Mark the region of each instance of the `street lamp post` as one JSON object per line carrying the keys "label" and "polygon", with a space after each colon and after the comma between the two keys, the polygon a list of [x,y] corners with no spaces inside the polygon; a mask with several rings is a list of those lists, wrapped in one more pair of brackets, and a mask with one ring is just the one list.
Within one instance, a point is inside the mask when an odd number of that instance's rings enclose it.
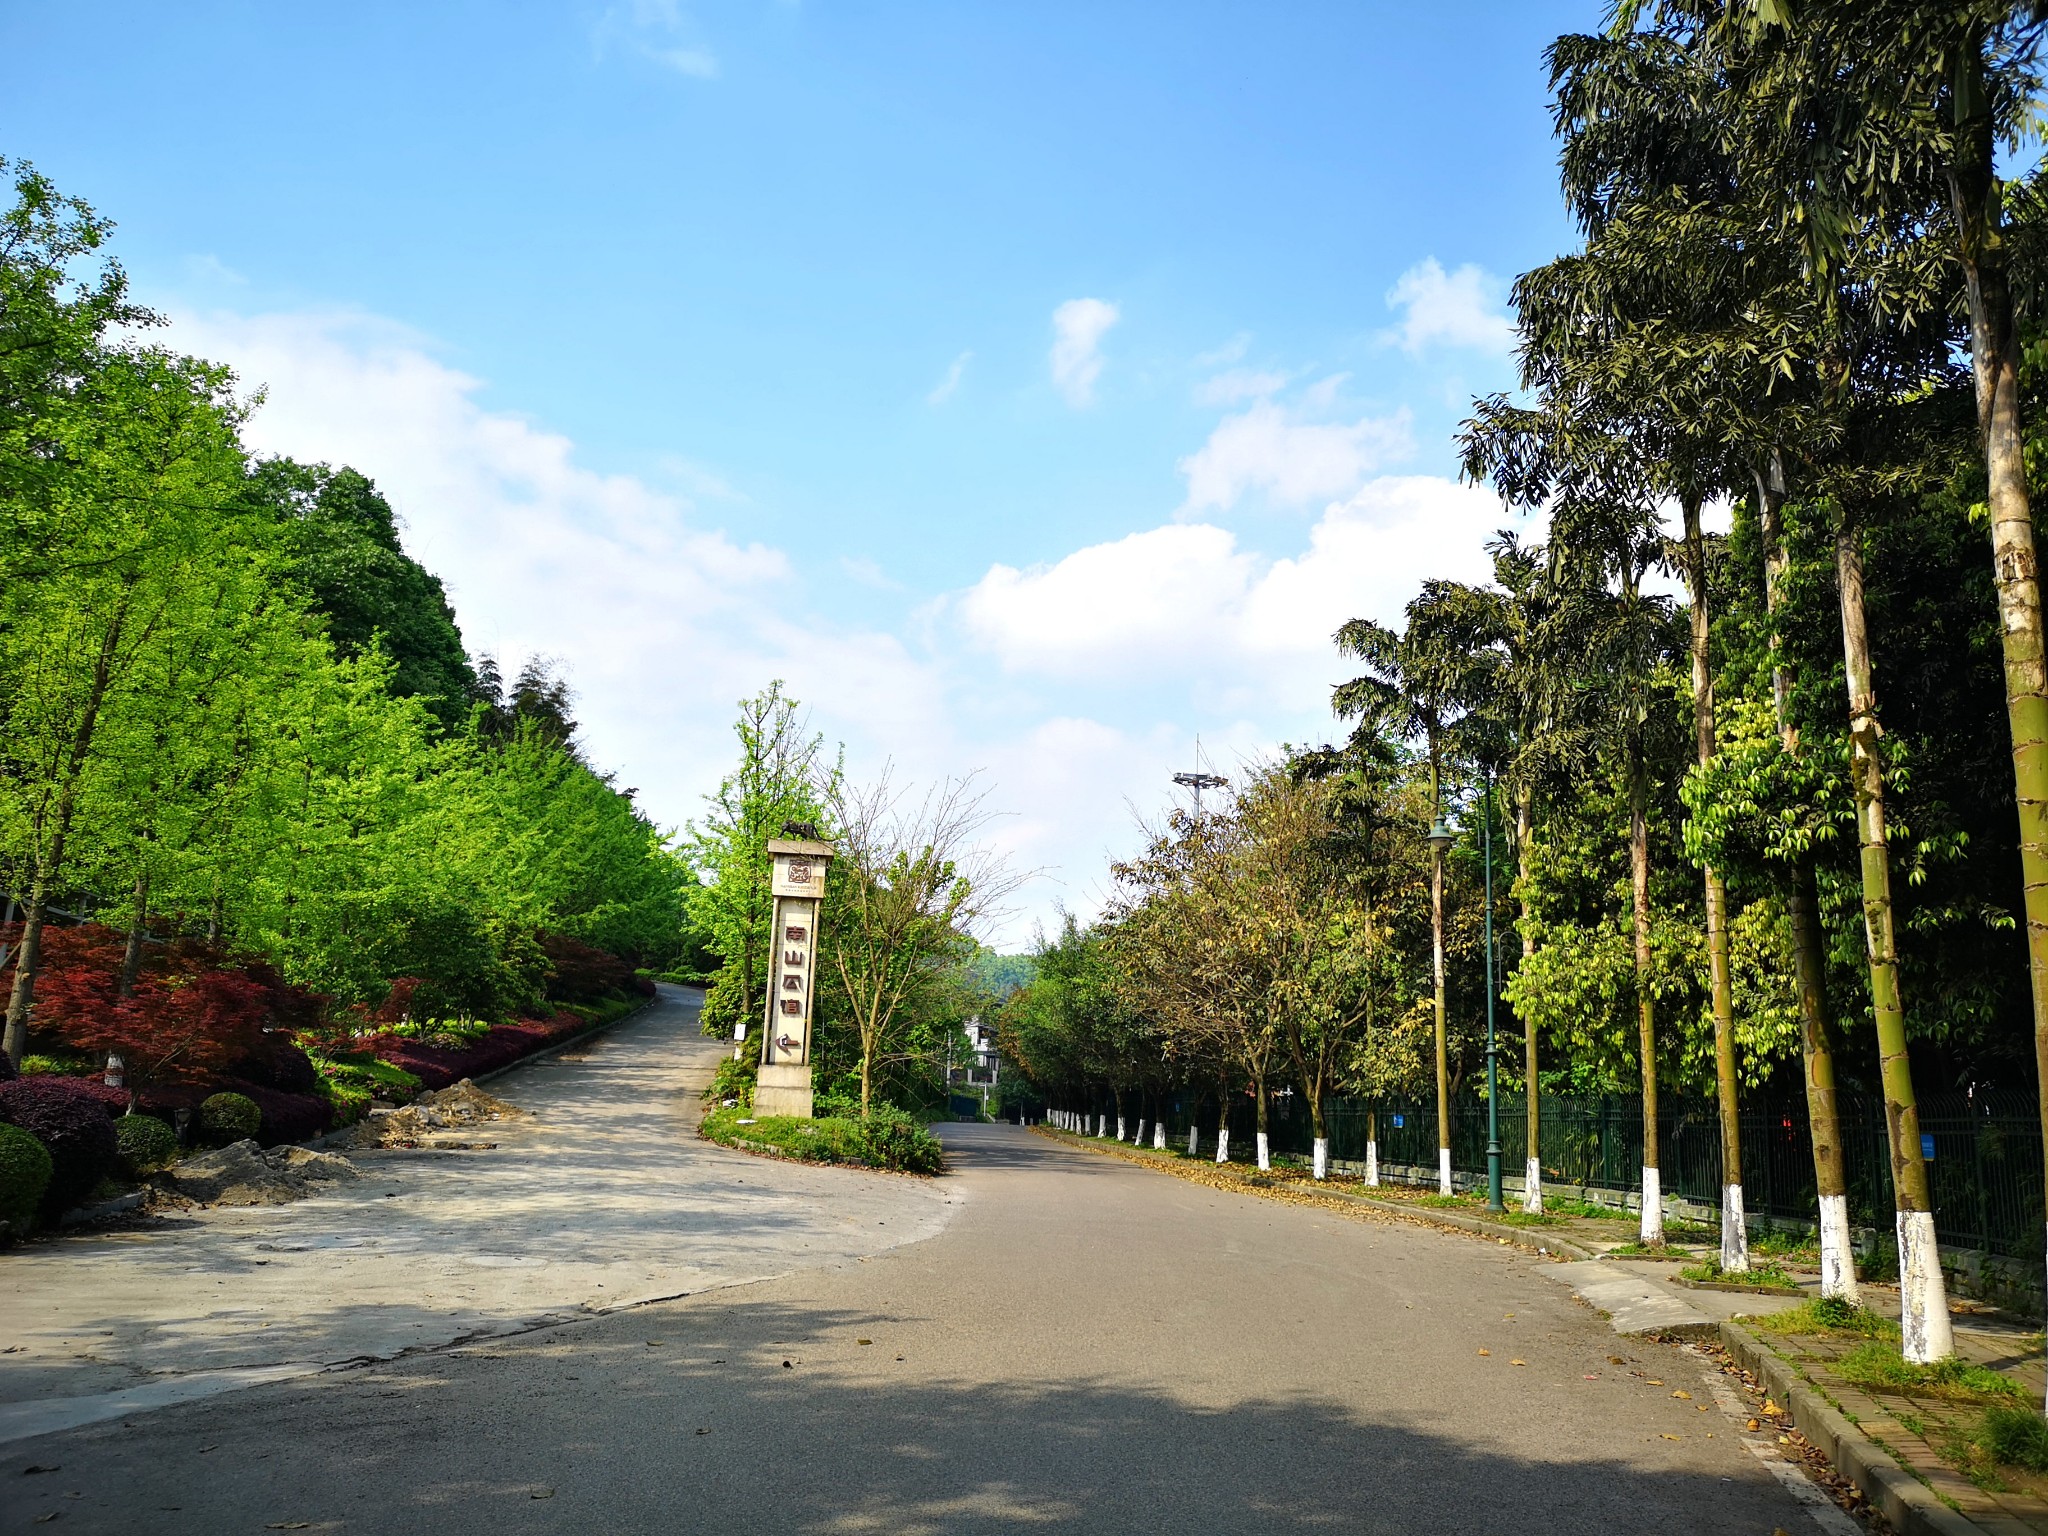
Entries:
{"label": "street lamp post", "polygon": [[1490,768],[1485,771],[1484,846],[1485,892],[1484,939],[1486,950],[1487,1003],[1487,1046],[1486,1051],[1489,1131],[1488,1160],[1489,1193],[1488,1210],[1504,1211],[1502,1183],[1502,1150],[1499,1130],[1497,1056],[1495,1009],[1497,987],[1493,930],[1493,895],[1491,849],[1491,824],[1493,817],[1493,783]]}
{"label": "street lamp post", "polygon": [[1431,882],[1436,1086],[1440,1194],[1448,1198],[1453,1192],[1450,1141],[1450,1118],[1444,948],[1444,887],[1445,855],[1456,837],[1439,812],[1425,838],[1432,848]]}

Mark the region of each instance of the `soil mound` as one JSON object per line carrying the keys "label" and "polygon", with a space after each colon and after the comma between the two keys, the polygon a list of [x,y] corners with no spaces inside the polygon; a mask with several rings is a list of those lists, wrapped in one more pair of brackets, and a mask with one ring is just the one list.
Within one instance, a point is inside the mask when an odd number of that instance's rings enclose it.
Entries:
{"label": "soil mound", "polygon": [[255,1140],[244,1140],[177,1164],[167,1175],[177,1193],[202,1204],[242,1206],[283,1204],[323,1191],[324,1187],[356,1181],[361,1174],[346,1158],[297,1146],[263,1149]]}
{"label": "soil mound", "polygon": [[423,1094],[410,1105],[396,1110],[374,1112],[337,1144],[351,1148],[406,1148],[422,1146],[460,1147],[489,1146],[495,1144],[468,1142],[450,1137],[522,1114],[518,1108],[489,1094],[466,1078],[448,1088]]}

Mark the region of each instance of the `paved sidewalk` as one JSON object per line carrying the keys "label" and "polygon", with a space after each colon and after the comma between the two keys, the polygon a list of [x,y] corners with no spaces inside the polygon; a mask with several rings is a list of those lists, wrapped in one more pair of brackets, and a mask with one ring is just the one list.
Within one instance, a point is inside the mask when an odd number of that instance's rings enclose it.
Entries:
{"label": "paved sidewalk", "polygon": [[929,1181],[849,1170],[765,1164],[697,1139],[698,1095],[726,1046],[696,1033],[701,992],[665,986],[659,1004],[611,1031],[493,1080],[490,1091],[530,1113],[489,1127],[496,1150],[352,1153],[366,1177],[340,1192],[281,1207],[203,1209],[97,1235],[57,1235],[0,1255],[0,1307],[8,1351],[0,1356],[0,1440],[159,1399],[243,1384],[249,1371],[274,1375],[396,1355],[785,1273],[800,1266],[870,1255],[941,1231],[958,1196]]}

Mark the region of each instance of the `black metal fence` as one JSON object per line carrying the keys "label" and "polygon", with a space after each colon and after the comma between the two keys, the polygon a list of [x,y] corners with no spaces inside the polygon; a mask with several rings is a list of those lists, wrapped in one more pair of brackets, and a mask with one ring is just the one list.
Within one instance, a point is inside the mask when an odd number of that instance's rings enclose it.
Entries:
{"label": "black metal fence", "polygon": [[[2041,1128],[2035,1105],[2027,1094],[1975,1093],[1924,1096],[1919,1107],[1939,1240],[1946,1245],[2038,1261],[2044,1239]],[[1574,1097],[1544,1095],[1539,1103],[1544,1180],[1621,1194],[1640,1191],[1642,1109],[1636,1096]],[[1740,1113],[1745,1205],[1751,1214],[1812,1223],[1818,1203],[1805,1101],[1798,1097],[1748,1101]],[[1434,1101],[1333,1102],[1325,1112],[1332,1159],[1363,1162],[1371,1114],[1376,1113],[1379,1161],[1434,1169],[1438,1161]],[[1664,1194],[1718,1209],[1723,1179],[1718,1114],[1713,1101],[1666,1101],[1659,1109],[1659,1180]],[[1851,1223],[1889,1233],[1894,1203],[1882,1100],[1844,1091],[1838,1098]],[[1450,1140],[1455,1171],[1484,1175],[1488,1129],[1485,1101],[1465,1096],[1452,1103]],[[1269,1135],[1274,1153],[1306,1157],[1312,1149],[1311,1117],[1299,1094],[1282,1094],[1269,1104]],[[1504,1172],[1519,1181],[1526,1159],[1526,1112],[1523,1098],[1502,1094],[1499,1116]],[[1199,1115],[1202,1150],[1214,1154],[1216,1104],[1182,1095],[1166,1104],[1166,1120],[1174,1145],[1185,1148],[1191,1113]],[[1256,1113],[1249,1096],[1237,1095],[1230,1106],[1232,1160],[1254,1158]],[[1127,1095],[1126,1113],[1134,1133],[1139,1101]]]}

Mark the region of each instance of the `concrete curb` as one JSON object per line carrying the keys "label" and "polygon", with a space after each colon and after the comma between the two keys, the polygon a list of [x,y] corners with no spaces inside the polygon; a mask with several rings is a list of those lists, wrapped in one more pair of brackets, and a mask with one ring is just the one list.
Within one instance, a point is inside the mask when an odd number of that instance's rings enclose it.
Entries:
{"label": "concrete curb", "polygon": [[1345,1197],[1375,1210],[1401,1216],[1420,1223],[1497,1239],[1504,1238],[1519,1247],[1583,1261],[1594,1261],[1603,1258],[1601,1254],[1569,1239],[1538,1229],[1512,1227],[1454,1212],[1415,1208],[1400,1202],[1392,1202],[1338,1190]]}
{"label": "concrete curb", "polygon": [[[1320,1185],[1311,1180],[1294,1180],[1310,1192],[1327,1195],[1422,1224],[1506,1241],[1530,1251],[1591,1262],[1602,1256],[1566,1238],[1548,1234],[1544,1230],[1512,1227],[1453,1212],[1415,1208],[1403,1203],[1385,1201],[1353,1192],[1344,1186]],[[1066,1142],[1094,1147],[1102,1139],[1044,1126],[1031,1128]],[[1185,1161],[1174,1154],[1118,1143],[1126,1153],[1142,1154],[1138,1161],[1165,1163]],[[1246,1193],[1259,1194],[1258,1185],[1245,1184]]]}
{"label": "concrete curb", "polygon": [[1720,1341],[1733,1357],[1760,1380],[1769,1396],[1784,1406],[1801,1434],[1827,1456],[1837,1473],[1858,1488],[1902,1536],[1981,1536],[1983,1528],[1952,1509],[1824,1399],[1820,1392],[1750,1331],[1731,1321],[1719,1325]]}

